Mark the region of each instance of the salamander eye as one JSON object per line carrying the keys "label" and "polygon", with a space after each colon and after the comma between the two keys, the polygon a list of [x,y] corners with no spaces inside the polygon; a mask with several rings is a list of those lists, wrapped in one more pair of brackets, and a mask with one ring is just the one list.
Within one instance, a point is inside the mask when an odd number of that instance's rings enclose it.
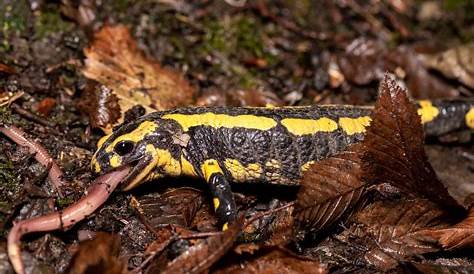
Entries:
{"label": "salamander eye", "polygon": [[118,155],[123,156],[131,152],[133,152],[132,151],[134,147],[134,143],[131,141],[120,141],[115,145],[114,150]]}

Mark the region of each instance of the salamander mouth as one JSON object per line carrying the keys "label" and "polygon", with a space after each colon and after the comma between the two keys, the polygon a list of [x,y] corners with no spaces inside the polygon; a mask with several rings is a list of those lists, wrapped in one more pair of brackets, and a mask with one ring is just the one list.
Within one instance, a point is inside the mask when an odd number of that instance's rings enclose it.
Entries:
{"label": "salamander mouth", "polygon": [[119,187],[123,190],[126,191],[130,189],[139,184],[145,179],[149,172],[147,170],[152,161],[152,157],[148,156],[149,157],[146,156],[139,159],[131,161],[125,165],[132,167],[129,173],[122,181]]}

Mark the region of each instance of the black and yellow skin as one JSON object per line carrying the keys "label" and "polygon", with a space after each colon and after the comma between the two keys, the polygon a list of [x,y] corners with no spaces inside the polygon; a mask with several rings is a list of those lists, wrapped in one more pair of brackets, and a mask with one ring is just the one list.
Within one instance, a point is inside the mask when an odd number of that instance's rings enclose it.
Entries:
{"label": "black and yellow skin", "polygon": [[[104,173],[123,165],[132,165],[133,169],[124,182],[125,191],[145,181],[165,176],[193,176],[203,178],[209,183],[217,216],[224,228],[236,218],[236,208],[229,182],[260,182],[287,185],[297,185],[304,171],[313,163],[342,151],[348,146],[364,139],[365,128],[370,124],[371,107],[343,106],[308,106],[302,107],[258,108],[216,107],[184,108],[152,113],[119,127],[111,134],[103,138],[98,144],[98,149],[92,160],[92,167],[98,173]],[[474,104],[462,101],[419,101],[418,110],[427,135],[439,135],[461,128],[474,128]]]}

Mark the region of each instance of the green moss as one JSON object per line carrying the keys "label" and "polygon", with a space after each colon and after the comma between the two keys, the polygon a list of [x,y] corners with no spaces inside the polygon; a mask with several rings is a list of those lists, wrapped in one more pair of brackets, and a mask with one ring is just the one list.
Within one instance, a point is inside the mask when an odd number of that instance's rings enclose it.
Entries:
{"label": "green moss", "polygon": [[0,36],[3,37],[0,41],[0,52],[9,52],[12,48],[9,42],[10,35],[18,35],[22,33],[26,28],[27,24],[27,19],[29,15],[29,9],[26,1],[6,1],[0,3]]}
{"label": "green moss", "polygon": [[[16,174],[14,166],[11,160],[7,159],[3,154],[0,158],[0,201],[2,201],[0,204],[0,212],[7,212],[11,211],[12,207],[17,196],[18,196],[22,189]],[[4,149],[0,147],[1,151]]]}
{"label": "green moss", "polygon": [[204,22],[204,27],[205,33],[202,44],[203,49],[208,52],[218,51],[227,56],[242,54],[260,58],[264,58],[269,57],[265,51],[262,36],[263,35],[260,24],[254,18],[246,16],[236,16],[234,17],[226,17],[221,20],[215,20],[209,19]]}
{"label": "green moss", "polygon": [[74,200],[70,197],[65,197],[63,198],[58,198],[56,201],[56,203],[59,208],[63,208],[74,203]]}
{"label": "green moss", "polygon": [[11,124],[13,121],[12,115],[10,109],[6,107],[0,107],[0,126],[6,124]]}
{"label": "green moss", "polygon": [[60,32],[66,32],[71,30],[74,26],[73,24],[62,19],[59,8],[54,6],[50,8],[45,8],[36,19],[35,23],[35,27],[36,33],[39,37],[44,37],[51,33]]}
{"label": "green moss", "polygon": [[263,38],[263,29],[259,21],[253,17],[245,16],[236,16],[232,17],[225,17],[218,20],[213,20],[209,19],[203,23],[205,33],[200,47],[197,51],[201,54],[208,54],[228,60],[231,64],[219,64],[215,67],[217,71],[221,70],[223,74],[228,74],[229,72],[235,76],[236,84],[244,88],[248,88],[255,87],[259,81],[255,72],[241,65],[240,62],[247,58],[259,58],[263,59],[270,65],[275,62],[274,57],[265,50],[265,46]]}

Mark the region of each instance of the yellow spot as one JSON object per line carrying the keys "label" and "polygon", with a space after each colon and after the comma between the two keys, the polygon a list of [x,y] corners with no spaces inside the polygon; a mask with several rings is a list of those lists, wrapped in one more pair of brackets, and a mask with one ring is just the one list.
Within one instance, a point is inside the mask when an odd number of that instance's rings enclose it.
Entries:
{"label": "yellow spot", "polygon": [[219,199],[217,198],[213,198],[214,209],[217,210],[220,204]]}
{"label": "yellow spot", "polygon": [[206,181],[209,182],[210,177],[214,174],[221,173],[222,175],[222,171],[217,161],[213,159],[211,159],[204,161],[204,162],[201,166],[201,170],[203,174]]}
{"label": "yellow spot", "polygon": [[224,164],[226,168],[231,174],[233,178],[236,182],[243,182],[253,180],[260,178],[260,177],[263,172],[263,171],[260,165],[256,163],[251,163],[246,166],[248,167],[246,167],[236,159],[226,159],[224,163]]}
{"label": "yellow spot", "polygon": [[118,137],[106,148],[106,152],[110,152],[113,151],[114,146],[119,142],[125,140],[131,141],[136,143],[144,139],[144,137],[152,133],[156,130],[157,126],[154,122],[148,121],[144,121],[134,130],[129,133],[122,135]]}
{"label": "yellow spot", "polygon": [[309,169],[311,165],[315,163],[315,161],[309,161],[307,162],[301,166],[301,171],[304,172],[308,170]]}
{"label": "yellow spot", "polygon": [[368,116],[363,116],[357,118],[341,117],[338,122],[340,126],[348,135],[352,135],[358,133],[363,133],[366,131],[366,127],[370,126],[371,118]]}
{"label": "yellow spot", "polygon": [[185,132],[191,127],[198,126],[210,126],[214,128],[233,128],[238,127],[252,129],[267,130],[273,128],[278,124],[273,119],[266,117],[251,115],[240,115],[234,116],[223,114],[216,114],[208,112],[209,113],[197,114],[192,114],[188,115],[184,114],[168,114],[161,117],[164,119],[170,119],[175,121],[179,123]]}
{"label": "yellow spot", "polygon": [[106,135],[100,138],[97,144],[97,148],[101,148],[102,146],[105,142],[111,135],[111,134],[107,135]]}
{"label": "yellow spot", "polygon": [[466,124],[469,128],[474,129],[474,107],[471,107],[471,108],[467,113],[465,116],[465,120]]}
{"label": "yellow spot", "polygon": [[114,168],[120,166],[121,162],[121,157],[119,155],[115,154],[110,158],[109,163],[112,168]]}
{"label": "yellow spot", "polygon": [[164,175],[171,176],[180,176],[181,174],[181,163],[177,159],[173,158],[171,154],[168,150],[162,149],[156,149],[155,156],[156,154],[157,160],[157,166],[161,168],[163,171]]}
{"label": "yellow spot", "polygon": [[225,223],[222,228],[222,231],[224,231],[228,230],[228,223]]}
{"label": "yellow spot", "polygon": [[420,115],[422,124],[432,121],[439,113],[439,112],[438,108],[434,107],[430,101],[426,100],[421,100],[417,103],[419,103],[420,107],[417,111],[418,115]]}
{"label": "yellow spot", "polygon": [[313,120],[313,119],[289,118],[284,119],[281,121],[282,125],[286,127],[288,131],[296,135],[301,135],[314,134],[318,132],[330,132],[335,131],[338,127],[337,123],[331,119],[324,117],[317,119]]}
{"label": "yellow spot", "polygon": [[140,184],[146,178],[149,176],[153,176],[152,173],[153,170],[156,166],[158,162],[158,159],[155,147],[153,145],[149,144],[146,147],[145,151],[151,156],[151,160],[150,161],[143,169],[133,180],[133,181],[128,184],[124,189],[125,190],[129,190],[134,187]]}
{"label": "yellow spot", "polygon": [[180,158],[181,164],[182,174],[185,175],[190,176],[197,177],[197,174],[192,164],[187,160],[183,154],[182,153]]}
{"label": "yellow spot", "polygon": [[275,159],[271,159],[265,163],[265,166],[268,168],[276,169],[280,169],[281,167],[281,162]]}
{"label": "yellow spot", "polygon": [[101,171],[101,167],[100,166],[96,159],[94,158],[92,161],[92,165],[96,173],[99,173]]}

